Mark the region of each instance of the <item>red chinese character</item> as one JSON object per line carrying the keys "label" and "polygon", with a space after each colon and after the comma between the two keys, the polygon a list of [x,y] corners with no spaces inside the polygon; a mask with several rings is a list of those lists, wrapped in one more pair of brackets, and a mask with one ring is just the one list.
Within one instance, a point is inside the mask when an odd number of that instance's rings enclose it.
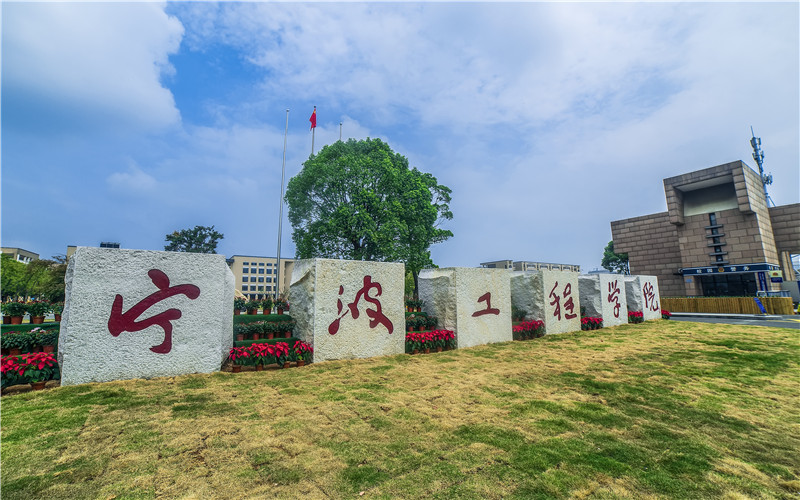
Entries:
{"label": "red chinese character", "polygon": [[[565,319],[572,319],[578,316],[574,312],[574,304],[573,299],[571,296],[571,283],[568,283],[564,288],[562,293],[564,298],[568,298],[564,304],[564,307],[567,312],[563,315]],[[553,314],[560,322],[561,318],[561,306],[560,302],[562,297],[555,293],[555,292],[558,287],[558,282],[556,281],[554,286],[549,295],[553,299],[549,304],[556,306]]]}
{"label": "red chinese character", "polygon": [[[376,290],[375,297],[379,297],[382,293],[382,286],[377,282],[372,282],[371,276],[364,276],[363,286],[357,293],[353,302],[348,305],[348,311],[343,312],[343,304],[341,299],[337,299],[337,305],[339,317],[330,324],[328,330],[331,335],[337,334],[339,328],[341,319],[349,312],[354,319],[358,318],[360,314],[358,308],[359,301],[363,297],[365,301],[372,303],[376,309],[367,309],[366,314],[370,318],[369,327],[374,328],[379,324],[383,324],[387,329],[390,335],[393,331],[393,325],[389,319],[382,313],[382,306],[380,302],[377,298],[370,297],[369,293],[372,288]],[[340,286],[339,293],[340,297],[344,292],[344,288]]]}
{"label": "red chinese character", "polygon": [[149,349],[155,353],[164,354],[171,352],[172,342],[172,321],[182,317],[181,311],[177,309],[169,309],[144,320],[136,321],[145,311],[153,305],[173,296],[182,294],[194,301],[200,294],[200,290],[196,285],[187,284],[170,287],[170,281],[166,274],[154,268],[147,273],[158,290],[129,309],[126,313],[122,313],[123,303],[123,297],[117,294],[113,303],[108,323],[108,329],[112,336],[116,337],[125,331],[132,332],[140,331],[157,324],[164,330],[165,340],[160,344]]}
{"label": "red chinese character", "polygon": [[655,299],[654,288],[651,282],[646,282],[643,287],[644,307],[646,309],[650,308],[651,311],[659,311],[659,306],[657,300]]}
{"label": "red chinese character", "polygon": [[619,318],[620,306],[619,299],[619,295],[621,291],[618,285],[618,280],[608,283],[608,293],[607,299],[608,303],[614,303],[613,309],[615,318]]}
{"label": "red chinese character", "polygon": [[488,292],[478,298],[477,302],[486,302],[486,309],[480,310],[473,313],[471,316],[476,317],[488,314],[499,315],[500,311],[499,309],[491,307],[491,294],[492,293]]}

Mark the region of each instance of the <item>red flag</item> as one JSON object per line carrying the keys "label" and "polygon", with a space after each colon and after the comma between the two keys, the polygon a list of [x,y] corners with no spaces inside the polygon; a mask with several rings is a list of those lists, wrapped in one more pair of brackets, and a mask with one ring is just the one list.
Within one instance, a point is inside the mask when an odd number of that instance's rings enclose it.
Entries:
{"label": "red flag", "polygon": [[316,128],[316,106],[314,106],[314,110],[309,120],[311,124],[310,130]]}

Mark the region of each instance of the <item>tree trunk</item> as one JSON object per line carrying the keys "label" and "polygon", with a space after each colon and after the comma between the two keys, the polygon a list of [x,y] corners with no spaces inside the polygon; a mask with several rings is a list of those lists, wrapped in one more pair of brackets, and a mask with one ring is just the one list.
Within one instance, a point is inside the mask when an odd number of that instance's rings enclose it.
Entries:
{"label": "tree trunk", "polygon": [[416,300],[420,299],[419,298],[418,277],[418,271],[414,270],[412,270],[412,274],[414,282],[414,290],[413,295]]}

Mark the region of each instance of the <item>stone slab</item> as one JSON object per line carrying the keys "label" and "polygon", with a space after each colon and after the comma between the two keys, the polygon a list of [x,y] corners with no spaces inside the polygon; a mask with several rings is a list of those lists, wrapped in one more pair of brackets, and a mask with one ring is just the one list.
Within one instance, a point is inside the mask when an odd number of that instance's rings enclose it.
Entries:
{"label": "stone slab", "polygon": [[402,263],[394,263],[324,259],[297,260],[292,273],[289,294],[292,317],[297,321],[295,335],[314,347],[314,361],[364,358],[405,353],[405,308],[404,304],[405,268]]}
{"label": "stone slab", "polygon": [[579,272],[567,271],[538,270],[534,271],[510,272],[512,302],[515,306],[526,311],[528,319],[544,321],[545,333],[550,334],[571,332],[580,330],[580,302],[578,280]]}
{"label": "stone slab", "polygon": [[611,274],[600,274],[598,275],[580,275],[578,279],[580,303],[585,309],[585,314],[590,317],[602,317],[604,327],[616,326],[627,323],[627,298],[623,276]]}
{"label": "stone slab", "polygon": [[640,275],[624,277],[626,291],[628,310],[633,311],[642,312],[645,321],[655,319],[661,319],[660,295],[659,294],[658,280],[657,276]]}
{"label": "stone slab", "polygon": [[418,276],[419,296],[423,303],[423,309],[426,313],[434,315],[439,319],[439,328],[456,331],[457,348],[462,348],[485,344],[512,340],[510,282],[510,276],[508,270],[477,268],[442,268],[422,270]]}
{"label": "stone slab", "polygon": [[58,355],[61,368],[61,385],[68,385],[138,378],[147,378],[219,371],[232,346],[232,310],[234,277],[222,255],[79,247],[69,260],[66,276],[66,301],[61,324]]}

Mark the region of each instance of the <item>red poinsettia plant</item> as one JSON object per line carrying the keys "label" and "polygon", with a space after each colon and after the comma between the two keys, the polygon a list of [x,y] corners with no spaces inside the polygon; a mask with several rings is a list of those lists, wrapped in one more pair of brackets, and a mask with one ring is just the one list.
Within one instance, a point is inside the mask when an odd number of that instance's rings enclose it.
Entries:
{"label": "red poinsettia plant", "polygon": [[599,329],[603,327],[603,319],[598,317],[582,317],[581,320],[581,330],[594,330]]}
{"label": "red poinsettia plant", "polygon": [[637,323],[641,323],[644,321],[643,317],[643,313],[639,311],[629,311],[628,314],[628,322],[636,324]]}
{"label": "red poinsettia plant", "polygon": [[308,344],[299,340],[295,342],[292,351],[291,357],[293,357],[295,361],[309,360],[313,352],[313,348]]}
{"label": "red poinsettia plant", "polygon": [[20,376],[24,374],[25,380],[31,383],[47,381],[53,379],[58,370],[57,361],[52,353],[38,352],[21,355],[19,363],[20,366],[18,370]]}
{"label": "red poinsettia plant", "polygon": [[235,347],[231,349],[228,357],[234,364],[238,365],[242,365],[246,364],[252,360],[250,350],[248,347]]}
{"label": "red poinsettia plant", "polygon": [[663,319],[669,320],[670,319],[672,314],[668,311],[663,309],[661,310],[662,318]]}
{"label": "red poinsettia plant", "polygon": [[544,321],[532,320],[530,321],[524,321],[517,325],[512,326],[512,330],[513,338],[518,340],[528,338],[537,338],[544,335]]}

